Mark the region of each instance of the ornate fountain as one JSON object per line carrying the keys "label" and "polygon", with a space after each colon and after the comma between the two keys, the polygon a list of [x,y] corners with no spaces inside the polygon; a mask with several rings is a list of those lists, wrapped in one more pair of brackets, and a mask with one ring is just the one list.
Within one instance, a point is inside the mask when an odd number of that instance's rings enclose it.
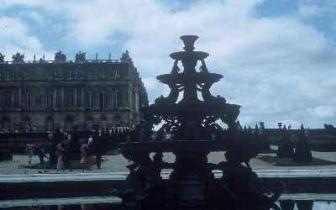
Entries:
{"label": "ornate fountain", "polygon": [[[184,44],[184,51],[176,52],[169,55],[175,61],[170,74],[159,75],[156,79],[169,86],[170,92],[167,97],[161,96],[151,105],[143,110],[145,120],[139,124],[128,142],[121,145],[124,156],[134,163],[128,166],[130,170],[129,181],[134,189],[134,197],[138,204],[139,209],[219,209],[268,209],[276,199],[278,195],[265,195],[265,191],[259,185],[256,174],[249,168],[248,161],[253,155],[248,151],[244,151],[244,146],[240,145],[242,137],[239,133],[237,118],[239,114],[240,105],[227,103],[224,97],[218,96],[213,96],[210,91],[211,86],[221,79],[222,75],[209,72],[204,59],[210,54],[194,50],[194,44],[198,37],[193,35],[180,36]],[[226,160],[217,165],[208,163],[207,156],[210,151],[225,151]],[[162,152],[173,152],[177,158],[174,163],[170,164],[162,162]],[[162,168],[172,168],[168,181],[161,180],[160,173]],[[216,179],[212,169],[221,169],[224,175]],[[224,129],[220,124],[219,120],[228,126]],[[154,138],[153,127],[158,128]],[[150,153],[155,153],[154,157],[150,159]],[[247,204],[248,208],[243,207]]]}

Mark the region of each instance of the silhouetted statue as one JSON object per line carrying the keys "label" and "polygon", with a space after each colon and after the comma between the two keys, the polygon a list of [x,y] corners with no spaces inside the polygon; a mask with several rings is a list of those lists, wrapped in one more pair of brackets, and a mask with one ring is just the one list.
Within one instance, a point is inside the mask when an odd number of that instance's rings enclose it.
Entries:
{"label": "silhouetted statue", "polygon": [[134,162],[126,167],[129,169],[129,174],[127,180],[129,188],[127,192],[129,194],[122,196],[126,199],[129,199],[134,194],[135,201],[137,204],[137,209],[142,210],[148,210],[163,209],[164,197],[164,190],[161,179],[160,175],[162,159],[160,161],[160,155],[158,154],[154,155],[156,156],[153,161],[150,158],[148,153],[144,152],[137,151],[129,152],[123,153],[125,157]]}
{"label": "silhouetted statue", "polygon": [[229,151],[225,153],[225,155],[227,161],[219,163],[219,167],[223,170],[223,179],[225,186],[227,186],[229,191],[233,198],[236,198],[236,208],[240,210],[268,210],[278,198],[280,195],[280,191],[273,193],[264,188],[261,184],[258,178],[256,173],[252,171],[251,167],[242,165],[242,160],[237,155],[236,151]]}
{"label": "silhouetted statue", "polygon": [[54,62],[59,63],[66,62],[66,55],[61,51],[57,51],[59,52],[55,53],[54,60]]}
{"label": "silhouetted statue", "polygon": [[281,137],[280,142],[278,146],[278,148],[277,157],[282,158],[293,158],[294,153],[293,144],[291,141],[289,132],[286,127],[287,126],[284,126],[281,133]]}
{"label": "silhouetted statue", "polygon": [[0,64],[3,63],[5,63],[5,60],[4,59],[5,57],[6,56],[1,53],[0,54]]}
{"label": "silhouetted statue", "polygon": [[298,135],[298,140],[296,144],[294,156],[294,161],[298,163],[312,162],[313,158],[312,157],[311,149],[303,125],[301,125],[301,127],[300,131]]}
{"label": "silhouetted statue", "polygon": [[258,138],[261,145],[260,144],[261,148],[261,151],[270,151],[271,149],[271,145],[269,141],[268,137],[265,131],[265,127],[264,122],[260,122],[259,125],[259,136]]}
{"label": "silhouetted statue", "polygon": [[18,52],[12,56],[12,62],[15,63],[24,63],[24,56],[25,58],[24,54],[21,54]]}
{"label": "silhouetted statue", "polygon": [[86,53],[84,52],[79,51],[75,56],[75,62],[86,62]]}
{"label": "silhouetted statue", "polygon": [[122,55],[120,60],[121,62],[125,62],[130,64],[133,65],[133,63],[132,59],[129,54],[129,52],[127,49]]}

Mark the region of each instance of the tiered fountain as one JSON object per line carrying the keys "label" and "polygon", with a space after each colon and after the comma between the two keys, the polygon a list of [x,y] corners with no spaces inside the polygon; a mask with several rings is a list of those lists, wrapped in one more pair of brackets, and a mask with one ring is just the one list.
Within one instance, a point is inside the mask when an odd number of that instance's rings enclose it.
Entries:
{"label": "tiered fountain", "polygon": [[[122,145],[124,156],[134,162],[130,167],[130,178],[135,186],[135,196],[142,209],[150,209],[165,208],[172,209],[262,209],[260,206],[269,208],[270,204],[275,200],[275,196],[265,196],[259,185],[256,175],[249,167],[242,164],[246,160],[237,134],[237,122],[240,106],[235,104],[230,104],[221,96],[213,96],[210,92],[211,86],[222,78],[222,75],[208,72],[204,59],[208,57],[208,53],[200,51],[194,51],[194,43],[198,37],[193,35],[181,36],[184,43],[184,51],[172,53],[170,56],[175,62],[170,74],[159,75],[157,79],[170,87],[170,94],[166,97],[161,96],[151,105],[144,110],[145,121],[140,124],[136,130],[136,134],[131,141]],[[212,171],[213,165],[208,163],[207,158],[208,153],[212,151],[225,151],[227,160],[215,166],[223,171],[223,179],[216,179]],[[163,164],[161,157],[161,152],[172,152],[177,156],[174,164]],[[161,169],[168,166],[173,169],[167,182],[161,181],[160,176]],[[156,139],[151,138],[154,125],[159,128]],[[219,119],[228,126],[225,130],[218,124]],[[149,158],[149,153],[156,153],[153,160]],[[179,66],[183,66],[182,72]],[[164,138],[168,134],[170,138]],[[199,65],[199,70],[195,68]],[[246,203],[248,208],[244,208]]]}

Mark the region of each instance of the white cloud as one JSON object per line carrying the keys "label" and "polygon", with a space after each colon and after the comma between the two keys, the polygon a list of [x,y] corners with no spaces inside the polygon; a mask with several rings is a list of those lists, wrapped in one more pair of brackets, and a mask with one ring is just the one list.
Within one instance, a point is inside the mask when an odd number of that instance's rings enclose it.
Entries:
{"label": "white cloud", "polygon": [[6,60],[11,60],[11,56],[17,52],[24,53],[26,58],[32,59],[35,52],[41,54],[45,51],[42,45],[36,36],[30,34],[26,26],[19,20],[15,18],[4,17],[0,17],[0,26],[1,30],[0,37],[0,44],[2,53],[6,55]]}
{"label": "white cloud", "polygon": [[40,25],[44,23],[44,18],[40,13],[33,11],[27,11],[29,12],[25,12],[21,15],[23,16],[27,19],[28,19],[34,23],[32,24],[40,24]]}
{"label": "white cloud", "polygon": [[298,12],[299,16],[303,17],[304,18],[310,18],[317,15],[321,12],[319,6],[315,4],[299,4],[298,8]]}
{"label": "white cloud", "polygon": [[308,108],[308,110],[307,110],[311,115],[312,117],[323,118],[336,118],[336,105],[320,105],[313,108]]}
{"label": "white cloud", "polygon": [[297,124],[302,122],[311,126],[322,126],[323,122],[333,123],[327,115],[315,114],[325,112],[313,107],[318,107],[322,104],[336,104],[336,98],[334,97],[336,56],[332,52],[324,35],[314,28],[302,22],[299,18],[311,16],[322,11],[310,5],[301,6],[297,15],[268,18],[256,15],[255,7],[264,2],[260,0],[247,1],[243,0],[209,1],[202,1],[193,5],[188,9],[172,12],[171,9],[153,0],[135,0],[113,1],[106,0],[88,1],[58,1],[51,4],[46,1],[37,0],[23,1],[15,0],[16,3],[23,4],[28,7],[38,7],[55,15],[64,15],[70,30],[65,35],[71,44],[76,44],[91,49],[108,46],[117,34],[125,34],[128,38],[124,44],[124,49],[129,49],[134,61],[140,72],[149,91],[152,100],[162,94],[162,87],[155,79],[155,75],[169,72],[172,66],[172,60],[167,56],[173,51],[179,50],[183,47],[178,37],[183,34],[196,34],[200,36],[200,40],[196,44],[197,49],[210,52],[210,56],[207,60],[210,71],[223,73],[225,78],[212,89],[213,93],[223,95],[231,102],[242,104],[241,115],[241,123],[254,123],[260,121],[266,121],[271,126],[276,126],[276,122],[285,120]]}

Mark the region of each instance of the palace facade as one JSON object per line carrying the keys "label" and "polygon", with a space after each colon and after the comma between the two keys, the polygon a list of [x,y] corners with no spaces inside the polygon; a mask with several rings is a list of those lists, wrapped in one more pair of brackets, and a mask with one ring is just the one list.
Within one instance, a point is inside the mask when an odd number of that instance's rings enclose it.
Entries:
{"label": "palace facade", "polygon": [[127,51],[122,56],[119,60],[108,59],[104,60],[86,60],[85,53],[79,52],[76,56],[75,61],[67,61],[65,56],[61,51],[56,53],[54,61],[47,61],[43,59],[25,62],[24,55],[18,53],[12,56],[12,62],[6,62],[0,53],[0,128],[2,132],[37,132],[50,131],[60,128],[68,131],[75,127],[79,130],[110,129],[117,127],[131,127],[140,121],[140,107],[148,105],[147,94],[140,77]]}

